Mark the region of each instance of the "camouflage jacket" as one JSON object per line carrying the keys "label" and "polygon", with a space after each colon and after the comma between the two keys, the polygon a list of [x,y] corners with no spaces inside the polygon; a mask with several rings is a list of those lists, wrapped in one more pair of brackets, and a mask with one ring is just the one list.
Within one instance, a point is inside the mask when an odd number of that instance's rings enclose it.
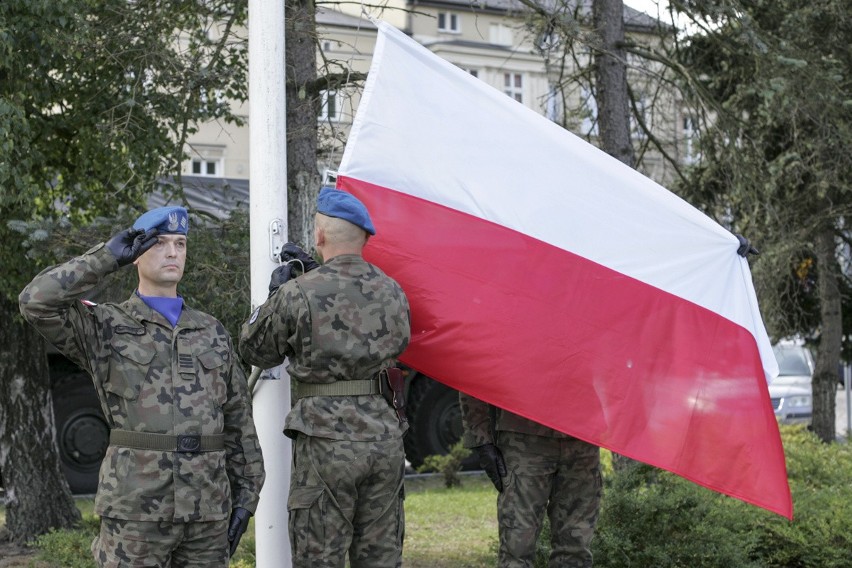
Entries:
{"label": "camouflage jacket", "polygon": [[566,438],[570,436],[508,411],[495,407],[464,393],[459,394],[463,426],[464,426],[463,445],[468,448],[473,448],[490,443],[495,443],[494,432],[499,431],[508,431],[547,437]]}
{"label": "camouflage jacket", "polygon": [[[262,305],[241,328],[240,352],[246,361],[263,368],[272,368],[288,358],[288,369],[291,379],[302,382],[319,383],[373,378],[383,369],[393,365],[410,341],[409,305],[400,285],[357,255],[340,255],[318,268],[285,283]],[[356,396],[315,396],[298,399],[285,420],[285,434],[293,438],[297,432],[313,436],[352,441],[379,441],[401,437],[404,433],[394,412],[381,395]]]}
{"label": "camouflage jacket", "polygon": [[213,317],[185,306],[174,330],[164,317],[149,307],[135,294],[122,304],[96,304],[80,301],[103,277],[119,268],[113,255],[101,244],[79,257],[41,272],[22,292],[19,298],[21,313],[53,346],[91,374],[109,427],[156,434],[224,435],[224,450],[191,454],[109,446],[101,467],[94,512],[102,516],[132,520],[183,522],[227,519],[233,506],[255,511],[264,476],[262,457],[253,422],[246,381],[225,328]]}

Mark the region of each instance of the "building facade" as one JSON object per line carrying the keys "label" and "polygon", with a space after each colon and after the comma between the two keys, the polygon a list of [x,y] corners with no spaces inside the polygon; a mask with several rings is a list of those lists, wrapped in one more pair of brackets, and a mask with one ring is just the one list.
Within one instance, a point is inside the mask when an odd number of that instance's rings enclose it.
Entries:
{"label": "building facade", "polygon": [[[591,52],[583,43],[587,33],[579,23],[576,38],[557,37],[531,15],[530,10],[517,0],[389,0],[381,9],[371,5],[375,17],[397,26],[431,51],[528,107],[595,144],[597,136],[596,112],[591,75]],[[675,93],[661,86],[662,67],[648,68],[649,63],[628,55],[628,74],[639,120],[634,119],[633,137],[638,169],[665,186],[675,175],[665,156],[687,165],[692,158],[691,121]],[[376,40],[377,26],[362,14],[363,5],[333,2],[317,9],[318,52],[317,61],[319,73],[367,74]],[[244,126],[213,122],[201,125],[188,141],[187,150],[190,157],[183,165],[183,175],[246,181],[249,176],[249,149],[248,118],[250,103],[237,103],[236,114],[244,119]],[[322,171],[337,169],[360,97],[362,81],[320,94],[318,169]],[[630,41],[641,45],[660,41],[660,21],[624,6],[625,29]],[[573,15],[580,23],[590,17],[590,2],[575,5]],[[638,124],[640,120],[652,133],[649,137]]]}

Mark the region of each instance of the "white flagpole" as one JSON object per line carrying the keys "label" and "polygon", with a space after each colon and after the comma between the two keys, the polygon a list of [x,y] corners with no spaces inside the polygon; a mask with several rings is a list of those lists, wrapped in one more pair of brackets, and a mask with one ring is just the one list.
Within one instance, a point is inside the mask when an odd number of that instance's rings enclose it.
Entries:
{"label": "white flagpole", "polygon": [[[284,2],[271,2],[267,0],[249,0],[249,39],[250,219],[251,300],[253,309],[267,298],[270,274],[277,264],[272,258],[287,239],[287,201],[286,154]],[[292,567],[287,520],[287,502],[291,464],[291,443],[283,434],[284,419],[290,407],[289,379],[282,365],[274,374],[280,373],[281,380],[259,380],[254,392],[254,418],[264,457],[266,477],[255,519],[256,549],[256,567],[261,568]]]}

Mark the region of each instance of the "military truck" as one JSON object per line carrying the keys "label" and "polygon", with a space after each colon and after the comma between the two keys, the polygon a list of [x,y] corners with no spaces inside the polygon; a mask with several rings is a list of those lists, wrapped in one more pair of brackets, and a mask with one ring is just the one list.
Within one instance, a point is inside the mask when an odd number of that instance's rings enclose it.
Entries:
{"label": "military truck", "polygon": [[[98,471],[108,445],[109,429],[105,420],[90,376],[53,349],[48,353],[60,464],[72,491],[76,494],[89,494],[97,491]],[[448,453],[452,445],[460,439],[462,432],[461,417],[457,391],[413,369],[406,368],[406,398],[410,429],[404,440],[406,458],[416,469],[428,455]]]}

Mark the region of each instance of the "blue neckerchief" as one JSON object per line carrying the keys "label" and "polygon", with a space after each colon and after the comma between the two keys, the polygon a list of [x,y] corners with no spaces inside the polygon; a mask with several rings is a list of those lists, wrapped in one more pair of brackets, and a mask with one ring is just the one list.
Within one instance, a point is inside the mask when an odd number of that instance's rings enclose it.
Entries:
{"label": "blue neckerchief", "polygon": [[180,318],[183,307],[183,298],[179,296],[175,298],[167,297],[155,297],[143,295],[137,291],[137,295],[142,299],[144,303],[167,319],[171,323],[172,327],[175,327]]}

